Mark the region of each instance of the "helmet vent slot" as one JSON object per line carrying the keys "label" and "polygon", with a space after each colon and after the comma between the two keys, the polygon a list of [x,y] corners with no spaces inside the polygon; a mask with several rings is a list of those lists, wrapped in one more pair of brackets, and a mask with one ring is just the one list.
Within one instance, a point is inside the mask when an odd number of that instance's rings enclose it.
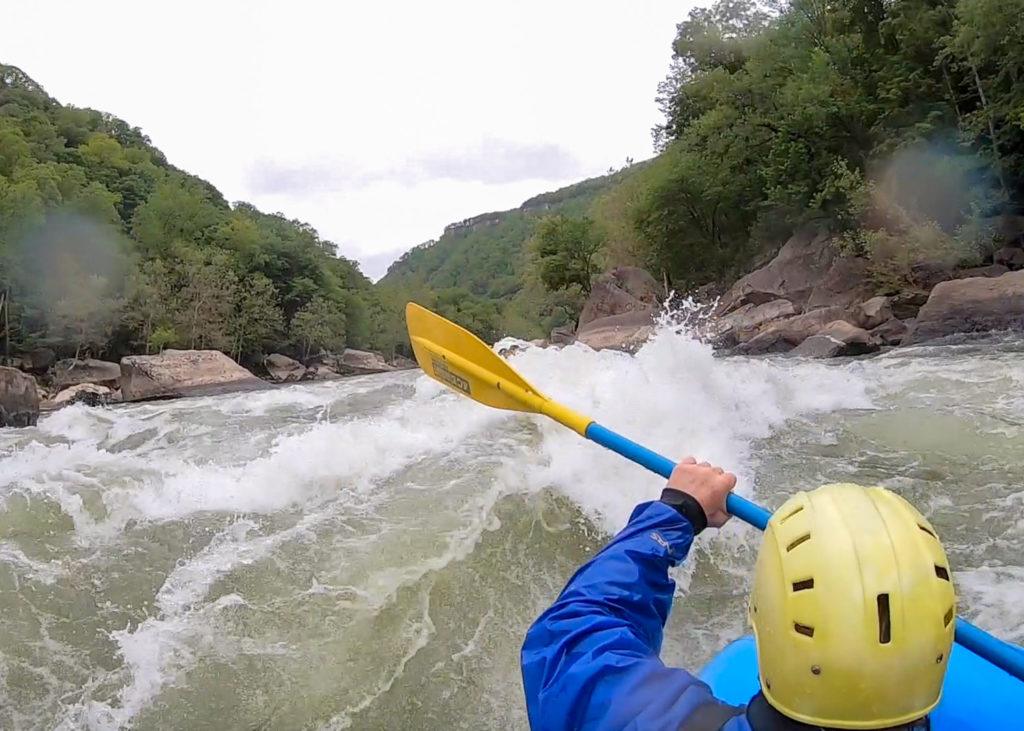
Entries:
{"label": "helmet vent slot", "polygon": [[799,505],[793,510],[781,519],[780,524],[788,521],[788,520],[804,510],[804,505]]}
{"label": "helmet vent slot", "polygon": [[947,611],[944,617],[944,627],[948,627],[951,622],[952,622],[953,618],[954,610],[952,605]]}
{"label": "helmet vent slot", "polygon": [[813,627],[795,622],[793,626],[795,631],[800,634],[809,637],[813,637],[815,631]]}
{"label": "helmet vent slot", "polygon": [[809,532],[793,540],[787,547],[785,551],[789,552],[810,539],[811,535]]}
{"label": "helmet vent slot", "polygon": [[936,534],[931,530],[925,526],[919,524],[918,526],[920,530],[928,534],[934,539],[938,540]]}
{"label": "helmet vent slot", "polygon": [[891,626],[889,600],[889,593],[877,594],[877,603],[879,627],[879,640],[880,644],[888,644],[891,640]]}
{"label": "helmet vent slot", "polygon": [[939,565],[934,566],[936,576],[940,579],[947,581],[950,581],[949,571],[946,567]]}
{"label": "helmet vent slot", "polygon": [[815,588],[814,587],[814,578],[809,578],[800,581],[792,582],[792,588],[793,592],[797,592]]}

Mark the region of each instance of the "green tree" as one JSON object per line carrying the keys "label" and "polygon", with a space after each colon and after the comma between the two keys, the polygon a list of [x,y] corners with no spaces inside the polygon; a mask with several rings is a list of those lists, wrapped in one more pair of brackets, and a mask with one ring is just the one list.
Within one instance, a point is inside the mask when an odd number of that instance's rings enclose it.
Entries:
{"label": "green tree", "polygon": [[336,303],[320,296],[315,296],[293,316],[290,326],[292,340],[300,350],[303,359],[307,359],[314,348],[320,348],[333,352],[339,352],[345,348],[345,331],[346,323],[343,309]]}
{"label": "green tree", "polygon": [[232,342],[232,356],[240,362],[243,356],[259,348],[266,343],[270,343],[283,332],[283,316],[277,304],[277,293],[269,279],[258,273],[251,276],[235,290],[236,296],[227,326],[227,330]]}
{"label": "green tree", "polygon": [[573,218],[562,216],[551,216],[543,219],[538,223],[534,239],[534,260],[542,283],[550,290],[554,291],[578,287],[584,296],[590,293],[593,278],[598,272],[596,256],[604,240],[589,217]]}

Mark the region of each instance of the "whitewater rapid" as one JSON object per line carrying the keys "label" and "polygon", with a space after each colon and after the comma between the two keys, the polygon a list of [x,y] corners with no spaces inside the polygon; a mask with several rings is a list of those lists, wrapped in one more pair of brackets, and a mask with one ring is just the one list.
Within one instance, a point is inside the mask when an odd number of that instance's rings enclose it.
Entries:
{"label": "whitewater rapid", "polygon": [[[488,409],[453,395],[415,371],[257,392],[99,409],[75,406],[45,416],[34,429],[0,431],[0,728],[171,728],[523,728],[525,723],[516,657],[522,633],[576,567],[621,526],[636,503],[656,497],[662,481],[547,420]],[[884,484],[905,494],[934,521],[951,555],[963,614],[1008,640],[1024,641],[1024,349],[1019,341],[913,349],[850,362],[723,358],[684,334],[665,327],[635,356],[574,346],[558,350],[527,348],[512,361],[536,386],[608,426],[672,457],[690,454],[728,466],[740,476],[738,491],[774,508],[791,492],[836,480]],[[734,520],[723,532],[702,536],[690,561],[677,574],[679,603],[666,633],[665,659],[696,669],[728,640],[746,631],[743,604],[759,536]]]}

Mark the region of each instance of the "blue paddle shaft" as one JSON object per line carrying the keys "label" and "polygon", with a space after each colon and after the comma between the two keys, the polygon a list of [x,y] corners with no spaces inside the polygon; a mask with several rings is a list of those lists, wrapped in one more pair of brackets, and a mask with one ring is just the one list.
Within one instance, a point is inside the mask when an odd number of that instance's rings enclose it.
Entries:
{"label": "blue paddle shaft", "polygon": [[[1015,677],[1024,681],[1024,649],[1002,641],[989,634],[962,618],[957,618],[955,633],[956,642]],[[602,426],[593,421],[586,429],[587,438],[667,479],[676,465],[673,461]],[[725,505],[730,514],[763,531],[766,527],[771,514],[763,508],[731,492]]]}
{"label": "blue paddle shaft", "polygon": [[[585,432],[587,438],[613,451],[667,479],[676,466],[674,462],[592,421]],[[738,495],[732,493],[727,497],[726,506],[728,513],[761,530],[765,530],[770,516],[768,511]]]}

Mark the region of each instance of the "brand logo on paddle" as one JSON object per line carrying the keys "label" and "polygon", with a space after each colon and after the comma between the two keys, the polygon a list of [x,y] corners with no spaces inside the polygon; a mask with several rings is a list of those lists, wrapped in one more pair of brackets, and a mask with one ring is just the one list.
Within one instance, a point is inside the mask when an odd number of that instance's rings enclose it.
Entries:
{"label": "brand logo on paddle", "polygon": [[450,370],[445,362],[436,359],[432,359],[432,363],[435,377],[452,387],[468,395],[471,395],[470,385],[468,381]]}

